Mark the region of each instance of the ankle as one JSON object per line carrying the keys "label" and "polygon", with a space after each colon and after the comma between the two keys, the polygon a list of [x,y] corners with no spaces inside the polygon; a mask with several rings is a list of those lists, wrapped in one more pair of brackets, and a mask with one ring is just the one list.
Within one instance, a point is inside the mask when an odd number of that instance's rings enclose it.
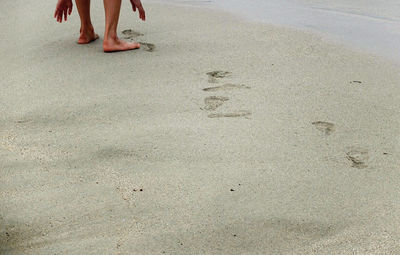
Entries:
{"label": "ankle", "polygon": [[94,29],[92,25],[93,24],[81,24],[80,33],[86,34],[90,34],[94,33]]}
{"label": "ankle", "polygon": [[110,40],[114,41],[119,39],[118,38],[116,31],[106,31],[104,35],[104,39],[106,40]]}

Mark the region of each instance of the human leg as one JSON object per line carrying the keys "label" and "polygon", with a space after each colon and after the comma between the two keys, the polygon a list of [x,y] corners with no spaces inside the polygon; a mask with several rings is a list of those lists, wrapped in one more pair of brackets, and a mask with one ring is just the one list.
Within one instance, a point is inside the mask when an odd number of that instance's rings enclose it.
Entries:
{"label": "human leg", "polygon": [[80,44],[86,44],[91,42],[99,38],[99,37],[94,31],[94,29],[91,21],[90,12],[90,0],[75,0],[81,22],[80,35],[78,42]]}
{"label": "human leg", "polygon": [[104,4],[105,14],[105,31],[104,35],[103,48],[105,52],[120,51],[136,49],[140,47],[140,44],[127,42],[119,39],[117,35],[117,28],[119,19],[121,4],[121,0],[103,0]]}

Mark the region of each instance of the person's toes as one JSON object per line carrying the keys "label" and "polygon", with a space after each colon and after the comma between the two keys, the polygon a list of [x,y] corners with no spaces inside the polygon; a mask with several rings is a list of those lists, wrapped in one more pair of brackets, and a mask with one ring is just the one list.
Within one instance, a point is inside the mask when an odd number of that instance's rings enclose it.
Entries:
{"label": "person's toes", "polygon": [[140,44],[138,43],[133,43],[133,46],[132,44],[133,49],[139,49],[140,48]]}

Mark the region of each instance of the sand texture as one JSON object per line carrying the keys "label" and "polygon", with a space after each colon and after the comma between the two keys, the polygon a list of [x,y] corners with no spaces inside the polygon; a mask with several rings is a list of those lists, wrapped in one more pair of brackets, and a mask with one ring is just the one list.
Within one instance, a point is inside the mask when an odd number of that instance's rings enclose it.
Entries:
{"label": "sand texture", "polygon": [[244,22],[233,16],[209,10],[145,3],[147,20],[144,24],[132,12],[128,1],[124,1],[119,28],[120,37],[142,42],[142,49],[105,55],[101,48],[104,25],[102,2],[93,1],[93,22],[101,39],[89,45],[76,45],[80,25],[76,9],[66,24],[58,24],[52,18],[55,2],[42,0],[30,1],[2,1],[0,53],[0,254],[400,254],[400,75],[397,67],[380,58],[352,51],[311,34],[285,28]]}

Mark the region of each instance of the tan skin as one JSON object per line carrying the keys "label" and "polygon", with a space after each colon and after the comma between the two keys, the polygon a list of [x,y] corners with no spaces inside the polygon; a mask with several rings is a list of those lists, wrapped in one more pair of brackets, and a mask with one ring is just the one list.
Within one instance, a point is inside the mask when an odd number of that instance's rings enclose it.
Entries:
{"label": "tan skin", "polygon": [[[135,42],[127,42],[118,38],[117,33],[117,29],[121,5],[122,0],[103,0],[105,12],[105,30],[103,44],[103,48],[104,52],[109,52],[131,50],[140,48],[140,44]],[[78,40],[78,44],[87,44],[99,38],[99,37],[94,31],[90,16],[90,0],[76,0],[76,4],[81,21],[80,36]],[[72,0],[58,0],[54,16],[59,23],[62,23],[63,19],[67,22],[67,16],[72,14],[73,5]],[[145,11],[140,0],[130,0],[134,13],[138,9],[140,19],[145,21]]]}

